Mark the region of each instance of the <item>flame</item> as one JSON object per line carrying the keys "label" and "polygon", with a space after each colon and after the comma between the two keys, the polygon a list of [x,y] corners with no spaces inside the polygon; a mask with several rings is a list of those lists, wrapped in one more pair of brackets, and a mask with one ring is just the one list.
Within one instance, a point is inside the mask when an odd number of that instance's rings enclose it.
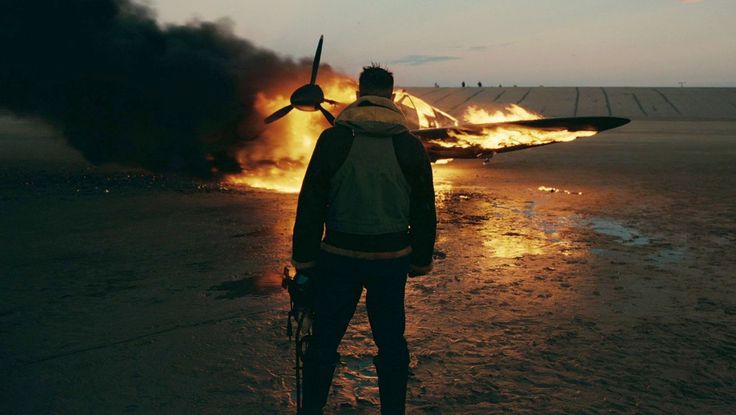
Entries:
{"label": "flame", "polygon": [[[258,140],[245,147],[239,156],[239,160],[243,169],[242,173],[226,178],[229,183],[289,193],[299,192],[304,174],[318,137],[329,124],[319,111],[307,112],[294,109],[286,116],[265,128]],[[354,100],[357,84],[349,78],[333,74],[321,74],[320,85],[327,97],[340,103],[347,103]],[[290,90],[286,87],[283,91],[258,93],[254,105],[257,112],[264,117],[289,104]],[[324,107],[335,115],[341,104],[333,106],[324,102]]]}
{"label": "flame", "polygon": [[513,104],[505,108],[505,111],[500,110],[490,113],[486,110],[475,106],[469,106],[463,115],[463,119],[467,122],[473,124],[493,123],[541,119],[540,115],[530,112],[523,108],[515,104]]}
{"label": "flame", "polygon": [[543,186],[539,186],[538,189],[539,191],[551,193],[557,193],[562,192],[569,195],[580,195],[584,194],[582,192],[570,191],[565,189],[561,189],[553,187]]}
{"label": "flame", "polygon": [[[231,184],[242,185],[288,193],[299,192],[304,174],[318,137],[329,125],[320,112],[307,112],[292,110],[288,115],[273,123],[266,126],[258,140],[245,147],[239,155],[239,161],[243,169],[242,173],[227,177],[226,181]],[[394,96],[395,103],[404,102],[404,108],[415,109],[418,125],[412,127],[429,128],[458,125],[457,120],[450,115],[432,106],[425,101],[400,89]],[[357,83],[351,79],[334,73],[320,74],[319,82],[327,98],[339,102],[334,106],[323,104],[334,116],[356,98]],[[290,93],[296,87],[289,85],[278,91],[261,92],[257,94],[254,106],[257,112],[264,117],[289,104]]]}
{"label": "flame", "polygon": [[[318,137],[329,124],[320,112],[308,112],[292,110],[288,115],[265,127],[259,138],[245,146],[238,156],[243,173],[227,177],[226,181],[230,184],[294,193],[299,191],[304,174]],[[450,130],[449,134],[454,140],[434,140],[430,143],[449,148],[480,147],[487,150],[498,150],[508,147],[541,145],[595,135],[595,131],[584,131],[570,132],[566,130],[549,131],[532,129],[509,124],[497,127],[486,127],[479,131]],[[403,90],[397,90],[393,99],[404,112],[413,128],[455,127],[461,124],[455,117],[434,107],[423,100]],[[324,107],[335,115],[356,98],[357,82],[347,77],[333,73],[320,74],[319,83],[327,97],[338,102],[335,106],[325,103]],[[504,110],[492,112],[475,106],[468,107],[462,117],[465,124],[485,124],[539,119],[543,117],[516,105],[511,105]],[[257,94],[254,105],[257,112],[264,117],[289,104],[290,93],[299,85],[285,85],[278,91],[263,91]],[[437,164],[450,163],[450,159],[438,160]]]}
{"label": "flame", "polygon": [[[500,150],[508,147],[541,145],[559,142],[569,142],[581,137],[589,137],[595,135],[596,131],[541,130],[512,125],[484,128],[479,132],[468,133],[461,131],[450,131],[449,135],[458,141],[453,142],[437,140],[431,143],[447,148],[456,147],[466,148],[478,146],[486,150]],[[517,105],[513,104],[502,111],[498,110],[492,113],[480,108],[473,106],[468,107],[463,115],[463,120],[470,124],[487,124],[539,119],[544,118],[538,114],[533,113]]]}

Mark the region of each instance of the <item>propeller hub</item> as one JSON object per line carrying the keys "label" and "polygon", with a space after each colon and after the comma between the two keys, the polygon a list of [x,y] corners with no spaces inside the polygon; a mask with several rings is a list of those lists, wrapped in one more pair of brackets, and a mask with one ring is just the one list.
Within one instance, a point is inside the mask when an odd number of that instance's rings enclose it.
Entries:
{"label": "propeller hub", "polygon": [[271,123],[285,116],[295,108],[306,112],[320,111],[330,124],[334,124],[335,117],[327,110],[320,105],[324,102],[335,103],[334,101],[325,99],[323,91],[316,83],[317,75],[319,68],[323,39],[321,35],[312,65],[312,69],[310,83],[302,86],[293,92],[290,98],[290,104],[276,111],[264,119],[265,124]]}
{"label": "propeller hub", "polygon": [[319,109],[319,105],[324,101],[324,94],[321,88],[315,84],[307,84],[294,91],[290,99],[291,105],[300,110],[305,111],[316,111]]}

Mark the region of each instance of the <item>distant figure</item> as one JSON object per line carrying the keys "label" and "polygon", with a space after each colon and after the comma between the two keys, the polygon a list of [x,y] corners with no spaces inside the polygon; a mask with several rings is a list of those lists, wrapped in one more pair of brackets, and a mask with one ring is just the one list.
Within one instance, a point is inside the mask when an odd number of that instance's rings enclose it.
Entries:
{"label": "distant figure", "polygon": [[465,88],[466,86],[465,80],[464,82],[463,80],[461,84],[462,88]]}
{"label": "distant figure", "polygon": [[435,88],[439,88],[439,84],[435,82],[434,85]]}
{"label": "distant figure", "polygon": [[502,84],[499,84],[498,87],[501,88],[502,88]]}
{"label": "distant figure", "polygon": [[359,78],[358,99],[343,110],[332,127],[323,131],[318,140],[306,172],[299,197],[293,236],[292,264],[297,268],[297,276],[312,281],[314,314],[313,333],[303,358],[303,415],[322,414],[339,356],[337,349],[365,288],[367,311],[374,340],[379,352],[373,359],[377,374],[382,414],[404,414],[409,361],[409,353],[404,335],[405,327],[404,295],[407,278],[428,274],[432,266],[436,228],[435,201],[430,161],[420,140],[410,132],[404,115],[392,100],[394,79],[391,72],[376,65],[364,68]]}
{"label": "distant figure", "polygon": [[477,85],[478,87],[482,87],[482,82],[478,81]]}

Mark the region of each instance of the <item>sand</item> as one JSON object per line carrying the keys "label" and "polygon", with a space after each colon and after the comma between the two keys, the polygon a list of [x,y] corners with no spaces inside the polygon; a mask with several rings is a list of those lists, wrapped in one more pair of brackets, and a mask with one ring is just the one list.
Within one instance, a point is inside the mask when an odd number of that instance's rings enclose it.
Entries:
{"label": "sand", "polygon": [[[703,120],[688,114],[680,118],[641,116],[628,126],[589,139],[496,156],[487,167],[476,161],[458,161],[435,167],[440,221],[434,273],[409,281],[407,293],[407,335],[412,353],[408,406],[412,414],[575,413],[733,413],[736,409],[736,171],[736,123],[733,119]],[[59,143],[55,133],[28,122],[0,122],[0,227],[3,231],[0,268],[0,413],[140,413],[285,414],[293,412],[292,350],[285,335],[287,296],[279,288],[279,272],[287,263],[296,196],[224,186],[112,167],[94,169]],[[376,414],[378,398],[371,358],[375,351],[362,305],[341,347],[342,358],[327,414]],[[560,90],[561,102],[536,96],[549,90],[534,88],[524,100],[542,102],[551,113],[569,116],[576,89]],[[473,92],[468,87],[443,98],[456,114],[480,94],[463,103]],[[606,88],[612,108],[633,108],[626,91]],[[581,88],[580,99],[598,99],[597,111],[608,111],[599,103],[603,92]],[[685,108],[673,90],[666,95],[685,114]],[[540,186],[561,189],[557,192],[539,191]]]}

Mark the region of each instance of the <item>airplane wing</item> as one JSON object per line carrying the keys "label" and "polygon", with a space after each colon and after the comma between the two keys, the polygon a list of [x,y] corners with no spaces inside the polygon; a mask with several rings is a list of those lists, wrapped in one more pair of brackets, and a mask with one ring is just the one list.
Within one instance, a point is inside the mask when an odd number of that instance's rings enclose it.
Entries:
{"label": "airplane wing", "polygon": [[447,158],[469,158],[482,157],[498,153],[514,151],[551,144],[559,142],[571,141],[578,137],[591,136],[599,132],[615,128],[630,123],[629,119],[614,117],[572,117],[568,118],[553,118],[530,120],[524,120],[484,124],[472,124],[448,127],[412,130],[412,133],[422,139],[432,159]]}

